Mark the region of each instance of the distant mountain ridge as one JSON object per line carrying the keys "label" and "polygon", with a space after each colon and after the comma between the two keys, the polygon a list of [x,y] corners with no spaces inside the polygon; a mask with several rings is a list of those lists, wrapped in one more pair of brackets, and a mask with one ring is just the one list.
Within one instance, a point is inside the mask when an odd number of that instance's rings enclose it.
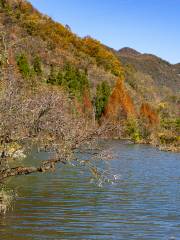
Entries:
{"label": "distant mountain ridge", "polygon": [[127,47],[125,47],[119,50],[118,51],[119,54],[123,55],[136,56],[142,54],[134,49]]}
{"label": "distant mountain ridge", "polygon": [[180,71],[180,64],[174,64],[176,65],[171,64],[167,61],[160,58],[152,54],[142,54],[133,49],[129,48],[123,48],[116,52],[116,53],[119,57],[124,65],[131,65],[135,70],[147,75],[149,75],[153,80],[157,87],[159,87],[164,86],[169,88],[176,92],[178,92],[180,88],[180,76],[178,75],[178,71]]}
{"label": "distant mountain ridge", "polygon": [[175,64],[173,65],[176,72],[176,73],[180,75],[180,63]]}

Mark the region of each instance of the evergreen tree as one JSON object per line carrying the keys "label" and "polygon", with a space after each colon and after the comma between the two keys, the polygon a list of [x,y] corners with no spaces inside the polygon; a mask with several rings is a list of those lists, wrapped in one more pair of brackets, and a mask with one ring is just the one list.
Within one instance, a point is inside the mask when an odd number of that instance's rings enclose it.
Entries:
{"label": "evergreen tree", "polygon": [[76,97],[80,100],[82,100],[82,97],[84,93],[85,89],[89,89],[89,84],[86,71],[80,70],[74,66],[68,63],[69,64],[66,64],[63,70],[59,70],[58,73],[55,71],[53,66],[51,66],[51,70],[48,78],[47,83],[55,85],[59,85],[64,87],[70,94],[71,96],[75,96]]}
{"label": "evergreen tree", "polygon": [[109,95],[110,97],[110,92],[111,90],[109,84],[106,82],[108,81],[104,81],[100,84],[98,84],[96,92],[95,106],[96,108],[96,118],[99,119],[104,111],[106,105],[108,101]]}

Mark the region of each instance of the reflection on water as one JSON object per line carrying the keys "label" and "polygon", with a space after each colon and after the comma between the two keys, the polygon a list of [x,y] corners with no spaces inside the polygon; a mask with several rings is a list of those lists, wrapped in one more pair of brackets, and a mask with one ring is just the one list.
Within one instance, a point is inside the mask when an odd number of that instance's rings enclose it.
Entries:
{"label": "reflection on water", "polygon": [[125,144],[119,141],[107,141],[104,147],[111,146],[118,157],[104,167],[115,169],[114,172],[121,175],[120,181],[113,185],[107,185],[100,188],[91,182],[91,176],[86,172],[71,166],[60,166],[55,173],[46,173],[42,175],[37,175],[13,178],[8,183],[11,187],[16,185],[18,193],[18,197],[13,210],[0,220],[0,239],[5,240],[34,240],[49,239],[53,240],[58,239],[75,239],[79,240],[98,239],[98,240],[105,239],[125,240],[134,239],[143,240],[158,239],[180,239],[180,159],[179,154],[161,152],[149,146]]}

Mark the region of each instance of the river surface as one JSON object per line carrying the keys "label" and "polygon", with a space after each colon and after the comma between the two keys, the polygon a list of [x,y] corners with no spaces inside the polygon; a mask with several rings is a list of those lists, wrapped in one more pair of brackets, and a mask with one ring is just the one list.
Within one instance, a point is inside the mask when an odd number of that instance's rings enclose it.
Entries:
{"label": "river surface", "polygon": [[[137,145],[129,144],[119,141],[108,141],[104,144],[104,148],[112,147],[116,156],[106,164],[102,163],[103,167],[120,175],[119,181],[113,184],[106,184],[101,187],[91,181],[91,175],[81,167],[65,166],[60,165],[55,173],[49,173],[17,177],[10,179],[8,183],[9,187],[16,187],[18,195],[12,210],[8,212],[6,216],[0,218],[0,240],[54,240],[58,239],[67,240],[71,239],[82,240],[96,239],[101,240],[151,240],[155,240],[180,239],[180,155],[175,153],[169,153],[160,151],[147,145]],[[26,159],[31,162],[38,157],[34,153]],[[47,157],[42,154],[41,159]]]}

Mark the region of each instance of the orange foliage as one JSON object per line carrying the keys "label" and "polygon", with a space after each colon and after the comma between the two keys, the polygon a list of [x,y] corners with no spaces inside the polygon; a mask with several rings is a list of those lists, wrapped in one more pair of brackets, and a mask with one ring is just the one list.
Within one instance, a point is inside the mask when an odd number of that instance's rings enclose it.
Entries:
{"label": "orange foliage", "polygon": [[141,106],[140,111],[140,116],[141,116],[148,120],[151,125],[155,125],[159,123],[159,118],[158,114],[154,111],[150,105],[151,104],[145,103],[144,102]]}
{"label": "orange foliage", "polygon": [[92,62],[98,65],[103,67],[106,71],[110,72],[114,75],[120,77],[124,76],[124,68],[120,62],[117,56],[110,50],[98,41],[90,37],[80,38],[76,34],[72,33],[70,29],[66,27],[59,23],[55,22],[50,18],[41,14],[28,2],[24,0],[5,0],[7,5],[11,8],[12,12],[11,15],[14,19],[12,20],[17,21],[17,17],[19,16],[18,20],[21,25],[28,34],[32,36],[38,36],[45,41],[47,41],[49,46],[52,46],[53,49],[57,49],[68,50],[71,52],[71,56],[76,58],[77,64],[79,64],[78,56],[84,61],[87,61],[87,57]]}
{"label": "orange foliage", "polygon": [[93,107],[91,101],[90,94],[88,90],[89,89],[85,89],[83,96],[82,101],[80,101],[76,98],[74,98],[73,102],[74,106],[74,110],[80,115],[85,116],[90,116],[92,115]]}
{"label": "orange foliage", "polygon": [[114,89],[110,97],[109,98],[107,106],[106,106],[104,114],[105,118],[107,118],[113,120],[121,118],[126,118],[131,116],[135,116],[136,114],[133,102],[131,98],[125,89],[123,82],[123,80],[119,79],[118,79]]}
{"label": "orange foliage", "polygon": [[27,2],[23,0],[19,0],[16,2],[18,2],[20,10],[23,12],[29,12],[30,13],[34,11],[34,9],[31,4],[30,4]]}
{"label": "orange foliage", "polygon": [[83,115],[83,110],[82,103],[81,103],[76,99],[78,98],[74,98],[73,103],[73,108],[77,114],[78,112],[79,115]]}
{"label": "orange foliage", "polygon": [[105,69],[110,71],[115,75],[120,77],[124,75],[124,70],[118,58],[109,50],[98,41],[88,36],[82,39],[82,49],[80,49],[90,56],[96,59],[96,61],[98,65],[102,65]]}
{"label": "orange foliage", "polygon": [[86,88],[83,95],[83,102],[84,108],[84,112],[92,112],[92,108],[93,109],[90,97],[90,94],[88,90]]}

